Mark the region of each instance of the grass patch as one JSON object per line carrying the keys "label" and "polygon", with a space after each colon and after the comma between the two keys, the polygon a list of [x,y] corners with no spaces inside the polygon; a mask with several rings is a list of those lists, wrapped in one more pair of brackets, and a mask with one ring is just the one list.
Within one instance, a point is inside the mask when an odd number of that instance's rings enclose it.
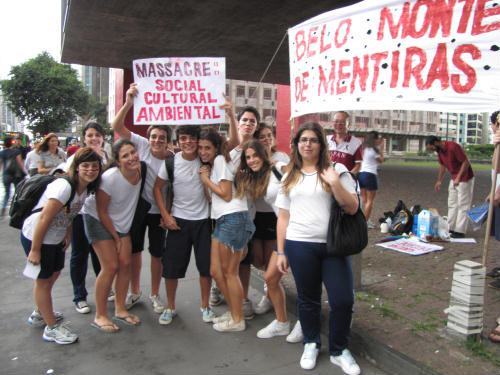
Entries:
{"label": "grass patch", "polygon": [[395,320],[400,318],[400,315],[395,311],[393,307],[388,304],[383,302],[381,298],[380,298],[374,294],[367,292],[356,292],[355,296],[357,301],[366,303],[379,314],[383,317],[386,317]]}
{"label": "grass patch", "polygon": [[475,356],[482,358],[494,364],[495,365],[500,367],[500,357],[495,353],[491,351],[481,342],[477,341],[470,337],[465,343],[465,347]]}
{"label": "grass patch", "polygon": [[383,317],[387,317],[391,319],[396,320],[400,318],[400,315],[390,306],[386,304],[381,304],[377,306],[375,306],[375,307]]}
{"label": "grass patch", "polygon": [[434,332],[437,330],[438,326],[435,322],[423,321],[417,321],[413,323],[411,330],[413,333],[426,332]]}
{"label": "grass patch", "polygon": [[[434,168],[438,168],[439,164],[438,162],[433,160],[411,161],[406,161],[402,159],[392,159],[388,158],[384,164],[391,165],[410,167],[421,167]],[[480,164],[472,163],[472,167],[474,171],[488,171],[492,169],[491,164]]]}

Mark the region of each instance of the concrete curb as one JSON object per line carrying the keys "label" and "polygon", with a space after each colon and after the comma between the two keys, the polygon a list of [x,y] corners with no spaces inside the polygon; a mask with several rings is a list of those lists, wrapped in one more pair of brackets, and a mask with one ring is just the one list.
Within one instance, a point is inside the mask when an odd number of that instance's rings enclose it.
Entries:
{"label": "concrete curb", "polygon": [[[429,367],[399,352],[361,331],[356,329],[356,325],[354,323],[351,332],[351,340],[349,348],[355,354],[364,358],[380,369],[388,374],[423,375],[442,375]],[[252,271],[251,276],[250,285],[259,291],[263,291],[264,280],[257,272]],[[287,310],[296,316],[296,294],[286,293],[287,301],[286,299]],[[322,334],[328,335],[328,324],[322,324]]]}

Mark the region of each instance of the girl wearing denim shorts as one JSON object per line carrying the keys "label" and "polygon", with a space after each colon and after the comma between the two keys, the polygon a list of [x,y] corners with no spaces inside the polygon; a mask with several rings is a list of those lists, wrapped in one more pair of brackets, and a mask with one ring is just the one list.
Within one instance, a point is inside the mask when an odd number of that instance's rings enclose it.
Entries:
{"label": "girl wearing denim shorts", "polygon": [[358,375],[361,370],[347,348],[349,339],[354,300],[352,271],[349,257],[332,256],[328,254],[326,246],[332,195],[347,214],[353,215],[358,209],[358,200],[354,181],[343,164],[337,163],[331,167],[328,155],[328,148],[323,128],[317,122],[303,124],[293,139],[291,161],[281,183],[281,188],[274,204],[279,208],[277,228],[277,268],[285,274],[290,264],[297,290],[297,302],[299,317],[304,337],[304,350],[300,360],[300,366],[307,371],[315,367],[321,343],[320,330],[322,284],[326,288],[330,310],[329,315],[329,344],[330,362],[341,367],[345,374]]}
{"label": "girl wearing denim shorts", "polygon": [[132,247],[129,232],[139,197],[141,184],[141,167],[138,154],[134,144],[128,140],[119,140],[113,146],[113,158],[117,166],[108,169],[102,176],[102,182],[94,197],[88,199],[84,207],[84,223],[86,236],[93,247],[99,259],[101,270],[96,279],[95,288],[96,310],[95,317],[91,325],[103,332],[110,333],[118,332],[119,328],[108,316],[107,307],[107,299],[115,276],[115,309],[114,320],[129,325],[137,325],[141,322],[137,316],[128,313],[125,303],[130,277],[130,267]]}
{"label": "girl wearing denim shorts", "polygon": [[[53,312],[51,291],[64,265],[65,251],[69,245],[71,236],[71,223],[82,207],[89,193],[95,190],[99,185],[101,173],[101,157],[90,148],[86,147],[77,151],[68,172],[70,182],[63,178],[59,178],[48,184],[34,209],[32,214],[24,221],[21,233],[21,242],[30,263],[40,266],[41,270],[34,284],[34,295],[36,308],[27,321],[34,326],[42,326],[46,324],[43,334],[44,340],[54,342],[58,344],[71,344],[79,338],[75,333],[71,332],[67,326],[59,324],[63,317],[61,313]],[[73,199],[69,202],[73,190],[74,193]]]}
{"label": "girl wearing denim shorts", "polygon": [[215,130],[211,129],[201,132],[199,143],[199,155],[204,165],[200,168],[200,177],[211,198],[211,218],[217,221],[212,239],[211,266],[211,275],[226,298],[230,310],[222,316],[214,319],[214,329],[220,332],[228,332],[243,331],[245,327],[245,321],[243,317],[243,290],[239,274],[239,266],[246,253],[246,245],[252,236],[255,228],[248,212],[248,206],[246,197],[240,198],[235,197],[234,176],[228,164],[229,158],[225,141]]}

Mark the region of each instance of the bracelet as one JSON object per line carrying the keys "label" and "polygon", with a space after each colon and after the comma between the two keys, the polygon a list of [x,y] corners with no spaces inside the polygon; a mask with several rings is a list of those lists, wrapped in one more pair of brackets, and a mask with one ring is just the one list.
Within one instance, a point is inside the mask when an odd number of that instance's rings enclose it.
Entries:
{"label": "bracelet", "polygon": [[279,256],[285,256],[285,253],[283,252],[276,251],[276,254]]}

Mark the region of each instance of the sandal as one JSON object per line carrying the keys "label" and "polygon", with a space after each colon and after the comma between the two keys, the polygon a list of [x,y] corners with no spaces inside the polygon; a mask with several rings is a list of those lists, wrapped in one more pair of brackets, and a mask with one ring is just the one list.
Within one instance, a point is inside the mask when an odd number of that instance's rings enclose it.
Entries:
{"label": "sandal", "polygon": [[128,325],[135,326],[139,325],[141,322],[139,318],[136,315],[130,314],[127,315],[122,317],[123,316],[118,316],[116,315],[112,318],[116,321],[121,322]]}
{"label": "sandal", "polygon": [[107,333],[115,333],[119,331],[120,329],[119,327],[112,323],[106,324],[101,324],[101,325],[94,321],[91,324],[91,326],[97,329],[102,332]]}
{"label": "sandal", "polygon": [[500,343],[500,326],[497,326],[496,328],[492,330],[488,337],[491,342],[496,343]]}

